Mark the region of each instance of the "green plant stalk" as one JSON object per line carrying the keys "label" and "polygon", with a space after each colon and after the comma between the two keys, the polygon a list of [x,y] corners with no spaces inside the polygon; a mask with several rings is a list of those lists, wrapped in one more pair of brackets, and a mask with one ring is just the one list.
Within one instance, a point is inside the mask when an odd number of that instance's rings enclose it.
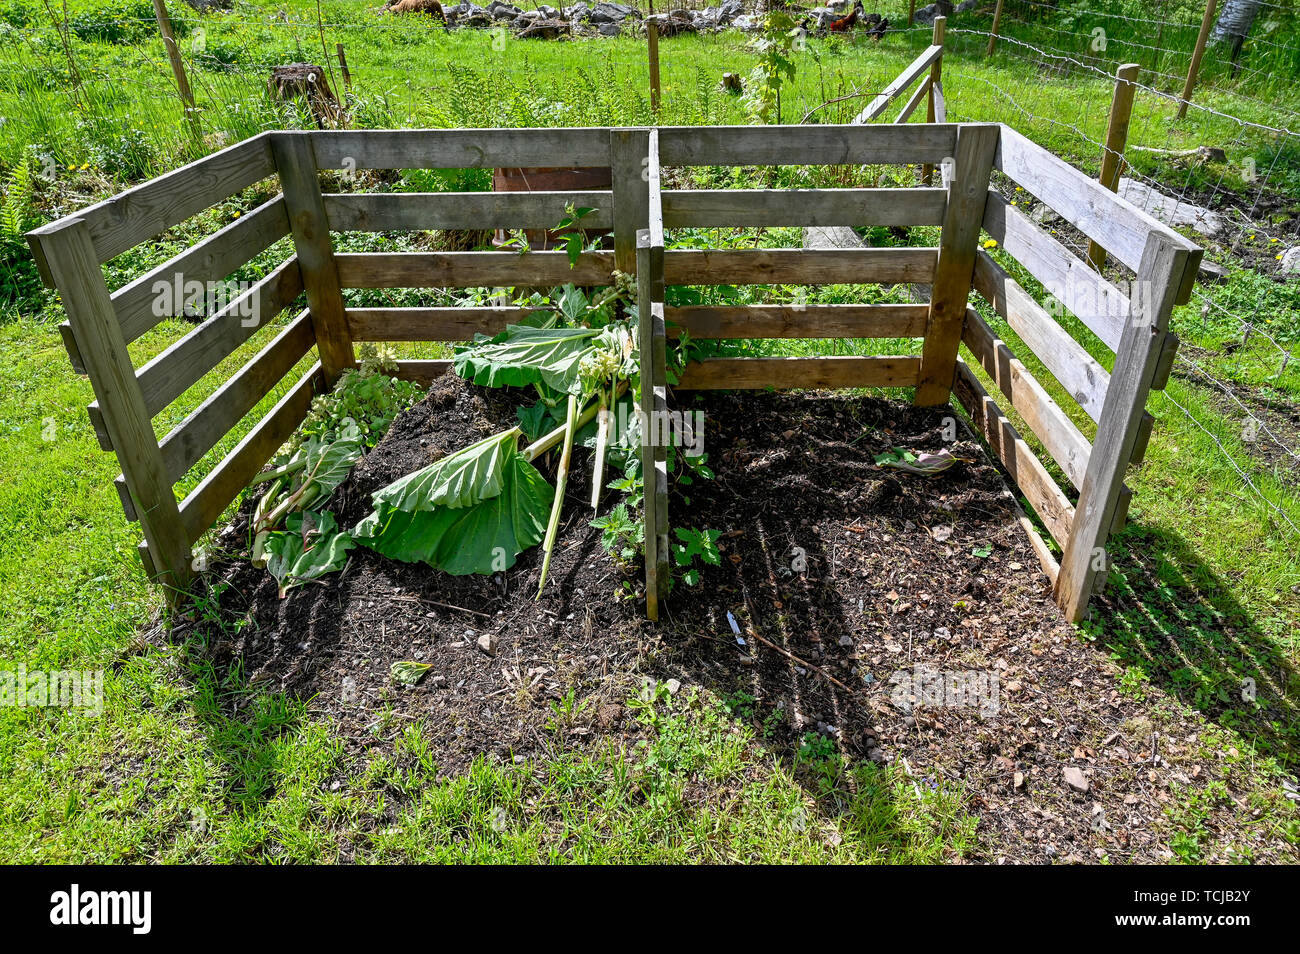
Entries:
{"label": "green plant stalk", "polygon": [[602,388],[601,392],[597,418],[598,422],[597,436],[593,474],[591,504],[594,511],[598,512],[600,495],[604,473],[605,460],[611,423],[609,408]]}
{"label": "green plant stalk", "polygon": [[249,482],[248,487],[252,487],[264,482],[284,477],[297,472],[306,466],[306,457],[297,457],[278,468],[255,475]]}
{"label": "green plant stalk", "polygon": [[254,513],[252,524],[256,531],[252,551],[251,561],[255,567],[264,567],[266,562],[265,546],[269,536],[269,530],[262,526],[266,513],[271,508],[272,503],[284,487],[286,477],[282,475],[274,481],[271,487],[260,499]]}
{"label": "green plant stalk", "polygon": [[578,427],[578,397],[570,394],[568,403],[567,418],[564,433],[564,447],[557,471],[556,491],[544,542],[544,559],[540,577],[537,598],[540,599],[547,577],[559,524],[561,510],[566,488],[574,435]]}

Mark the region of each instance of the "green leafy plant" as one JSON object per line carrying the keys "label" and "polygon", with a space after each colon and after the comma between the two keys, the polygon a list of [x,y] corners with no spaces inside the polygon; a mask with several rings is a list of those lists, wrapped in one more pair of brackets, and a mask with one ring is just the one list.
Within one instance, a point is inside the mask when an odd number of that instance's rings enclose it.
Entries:
{"label": "green leafy plant", "polygon": [[752,72],[745,97],[745,105],[752,119],[765,124],[774,120],[778,125],[781,120],[781,88],[787,83],[793,84],[797,68],[792,57],[797,32],[795,19],[783,11],[769,9],[762,21],[760,37],[752,44],[758,54],[758,62]]}
{"label": "green leafy plant", "polygon": [[627,502],[619,502],[606,516],[594,518],[591,522],[592,526],[602,531],[601,542],[603,548],[621,563],[628,563],[635,559],[644,549],[644,523],[631,515]]}
{"label": "green leafy plant", "polygon": [[352,536],[338,528],[333,512],[326,511],[322,513],[294,512],[286,518],[284,531],[270,533],[266,539],[267,569],[279,584],[279,596],[284,599],[287,590],[343,568],[353,544]]}
{"label": "green leafy plant", "polygon": [[700,530],[693,528],[674,527],[674,534],[678,540],[671,547],[674,564],[681,568],[687,568],[682,578],[688,585],[696,585],[700,579],[700,569],[695,565],[697,561],[704,564],[718,566],[721,561],[720,552],[717,546],[717,541],[721,534],[719,530]]}

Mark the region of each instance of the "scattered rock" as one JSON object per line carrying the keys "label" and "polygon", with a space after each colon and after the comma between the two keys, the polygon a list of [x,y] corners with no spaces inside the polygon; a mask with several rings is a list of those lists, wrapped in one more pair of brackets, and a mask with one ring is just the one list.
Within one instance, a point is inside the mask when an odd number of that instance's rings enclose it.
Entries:
{"label": "scattered rock", "polygon": [[479,649],[490,656],[494,656],[496,652],[498,641],[496,636],[491,634],[483,634],[476,639],[476,644]]}
{"label": "scattered rock", "polygon": [[1300,246],[1296,246],[1285,251],[1282,255],[1279,268],[1283,273],[1293,273],[1300,272]]}
{"label": "scattered rock", "polygon": [[1064,780],[1071,789],[1081,794],[1086,794],[1089,790],[1091,784],[1080,768],[1073,766],[1068,766],[1063,771]]}
{"label": "scattered rock", "polygon": [[1227,268],[1211,261],[1203,259],[1198,270],[1198,277],[1200,281],[1208,283],[1219,283],[1226,280],[1229,273]]}
{"label": "scattered rock", "polygon": [[1208,209],[1164,194],[1145,184],[1125,177],[1120,179],[1118,189],[1119,195],[1160,221],[1172,227],[1189,227],[1209,237],[1215,237],[1222,233],[1226,226],[1220,215]]}

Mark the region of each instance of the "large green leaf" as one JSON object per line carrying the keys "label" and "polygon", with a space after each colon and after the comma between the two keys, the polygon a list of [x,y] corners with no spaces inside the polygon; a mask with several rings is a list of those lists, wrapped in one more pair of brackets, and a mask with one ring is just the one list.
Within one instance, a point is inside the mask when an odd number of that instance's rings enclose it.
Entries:
{"label": "large green leaf", "polygon": [[340,569],[346,564],[347,554],[354,544],[348,532],[338,530],[333,513],[327,511],[321,514],[297,512],[291,513],[286,519],[286,531],[271,533],[265,546],[268,556],[267,569],[279,584],[279,594],[282,598],[288,589]]}
{"label": "large green leaf", "polygon": [[376,508],[383,506],[406,512],[427,511],[437,507],[464,508],[497,496],[502,492],[506,463],[515,452],[520,428],[513,428],[470,445],[400,479],[375,493],[372,498]]}
{"label": "large green leaf", "polygon": [[476,384],[491,387],[545,385],[560,393],[568,393],[577,387],[579,362],[593,349],[601,330],[586,328],[538,328],[510,324],[506,331],[492,339],[481,341],[458,350],[452,363],[456,373]]}
{"label": "large green leaf", "polygon": [[323,441],[313,438],[304,445],[301,452],[305,457],[304,479],[319,486],[319,499],[324,500],[346,479],[353,466],[361,457],[364,452],[363,438],[356,423],[350,419],[346,419],[346,423],[337,436],[331,440]]}
{"label": "large green leaf", "polygon": [[390,558],[405,562],[423,562],[454,575],[488,574],[511,567],[519,553],[541,541],[555,492],[545,478],[511,446],[505,455],[501,493],[469,506],[456,508],[444,506],[408,511],[382,503],[353,530],[356,542]]}

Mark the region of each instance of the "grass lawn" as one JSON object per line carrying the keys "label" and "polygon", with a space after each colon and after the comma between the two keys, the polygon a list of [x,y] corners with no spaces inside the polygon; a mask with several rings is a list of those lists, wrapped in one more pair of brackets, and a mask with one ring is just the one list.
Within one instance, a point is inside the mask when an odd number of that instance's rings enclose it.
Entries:
{"label": "grass lawn", "polygon": [[[778,759],[724,698],[687,692],[648,707],[629,697],[647,736],[637,749],[608,743],[518,765],[480,761],[466,774],[447,776],[430,755],[423,725],[376,712],[366,759],[353,759],[310,706],[219,672],[188,642],[144,639],[161,614],[161,594],[146,582],[112,482],[117,463],[99,450],[86,418],[90,386],[71,372],[56,326],[63,314],[10,234],[0,252],[0,669],[104,669],[105,710],[97,719],[55,708],[0,708],[0,861],[829,861],[940,862],[979,854],[978,812],[958,784],[920,789],[900,767],[850,764],[818,746]],[[1116,689],[1160,712],[1192,713],[1205,721],[1197,746],[1231,754],[1234,791],[1172,788],[1163,835],[1181,860],[1222,858],[1205,801],[1235,804],[1295,848],[1300,822],[1279,786],[1299,765],[1300,539],[1300,488],[1295,460],[1262,461],[1242,430],[1243,413],[1184,367],[1149,405],[1158,422],[1106,594],[1077,634],[1121,666]],[[0,0],[0,115],[4,116],[0,163],[12,198],[16,166],[30,164],[27,229],[262,128],[303,125],[310,118],[265,97],[266,64],[324,60],[314,2],[242,3],[233,13],[179,21],[207,138],[188,141],[148,2],[124,4],[120,33],[59,36],[36,4]],[[651,124],[643,41],[631,37],[562,43],[509,40],[498,50],[487,32],[446,33],[422,19],[379,17],[365,3],[324,3],[324,39],[346,45],[358,127]],[[1173,319],[1195,365],[1293,416],[1300,403],[1300,360],[1282,370],[1277,346],[1259,336],[1240,344],[1244,316],[1287,350],[1300,338],[1300,281],[1275,282],[1267,254],[1243,254],[1243,244],[1270,245],[1268,227],[1224,241],[1211,255],[1231,271]],[[954,32],[943,67],[950,119],[1007,122],[1094,173],[1112,84],[1089,69],[1047,72],[1010,42],[986,60],[981,36]],[[1293,211],[1300,191],[1300,147],[1207,111],[1176,122],[1171,102],[1141,95],[1129,144],[1172,150],[1223,144],[1228,162],[1191,168],[1154,153],[1133,153],[1136,172],[1177,188],[1250,191],[1249,158]],[[749,75],[755,59],[744,35],[731,32],[663,42],[664,124],[747,123],[745,102],[716,88],[723,71]],[[782,101],[787,123],[832,97],[881,89],[928,40],[928,28],[892,34],[878,45],[812,40]],[[157,263],[260,201],[255,188],[108,265],[110,286]],[[1251,80],[1198,93],[1198,102],[1254,123],[1275,122],[1270,96],[1296,106],[1293,76],[1268,87]],[[244,347],[154,421],[162,435],[259,346]],[[158,353],[189,327],[166,321],[131,347],[137,360]],[[1037,375],[1042,369],[999,318],[994,325]],[[238,437],[232,434],[187,477],[187,490]],[[862,106],[860,97],[824,111],[824,121],[845,121]],[[259,277],[284,249],[277,246],[236,277]],[[1050,36],[1018,24],[1009,33],[1045,45]],[[852,353],[864,342],[828,342],[804,347]],[[1244,679],[1254,680],[1260,701],[1242,699]],[[71,3],[74,19],[97,5]],[[1080,335],[1100,360],[1105,348]]]}

